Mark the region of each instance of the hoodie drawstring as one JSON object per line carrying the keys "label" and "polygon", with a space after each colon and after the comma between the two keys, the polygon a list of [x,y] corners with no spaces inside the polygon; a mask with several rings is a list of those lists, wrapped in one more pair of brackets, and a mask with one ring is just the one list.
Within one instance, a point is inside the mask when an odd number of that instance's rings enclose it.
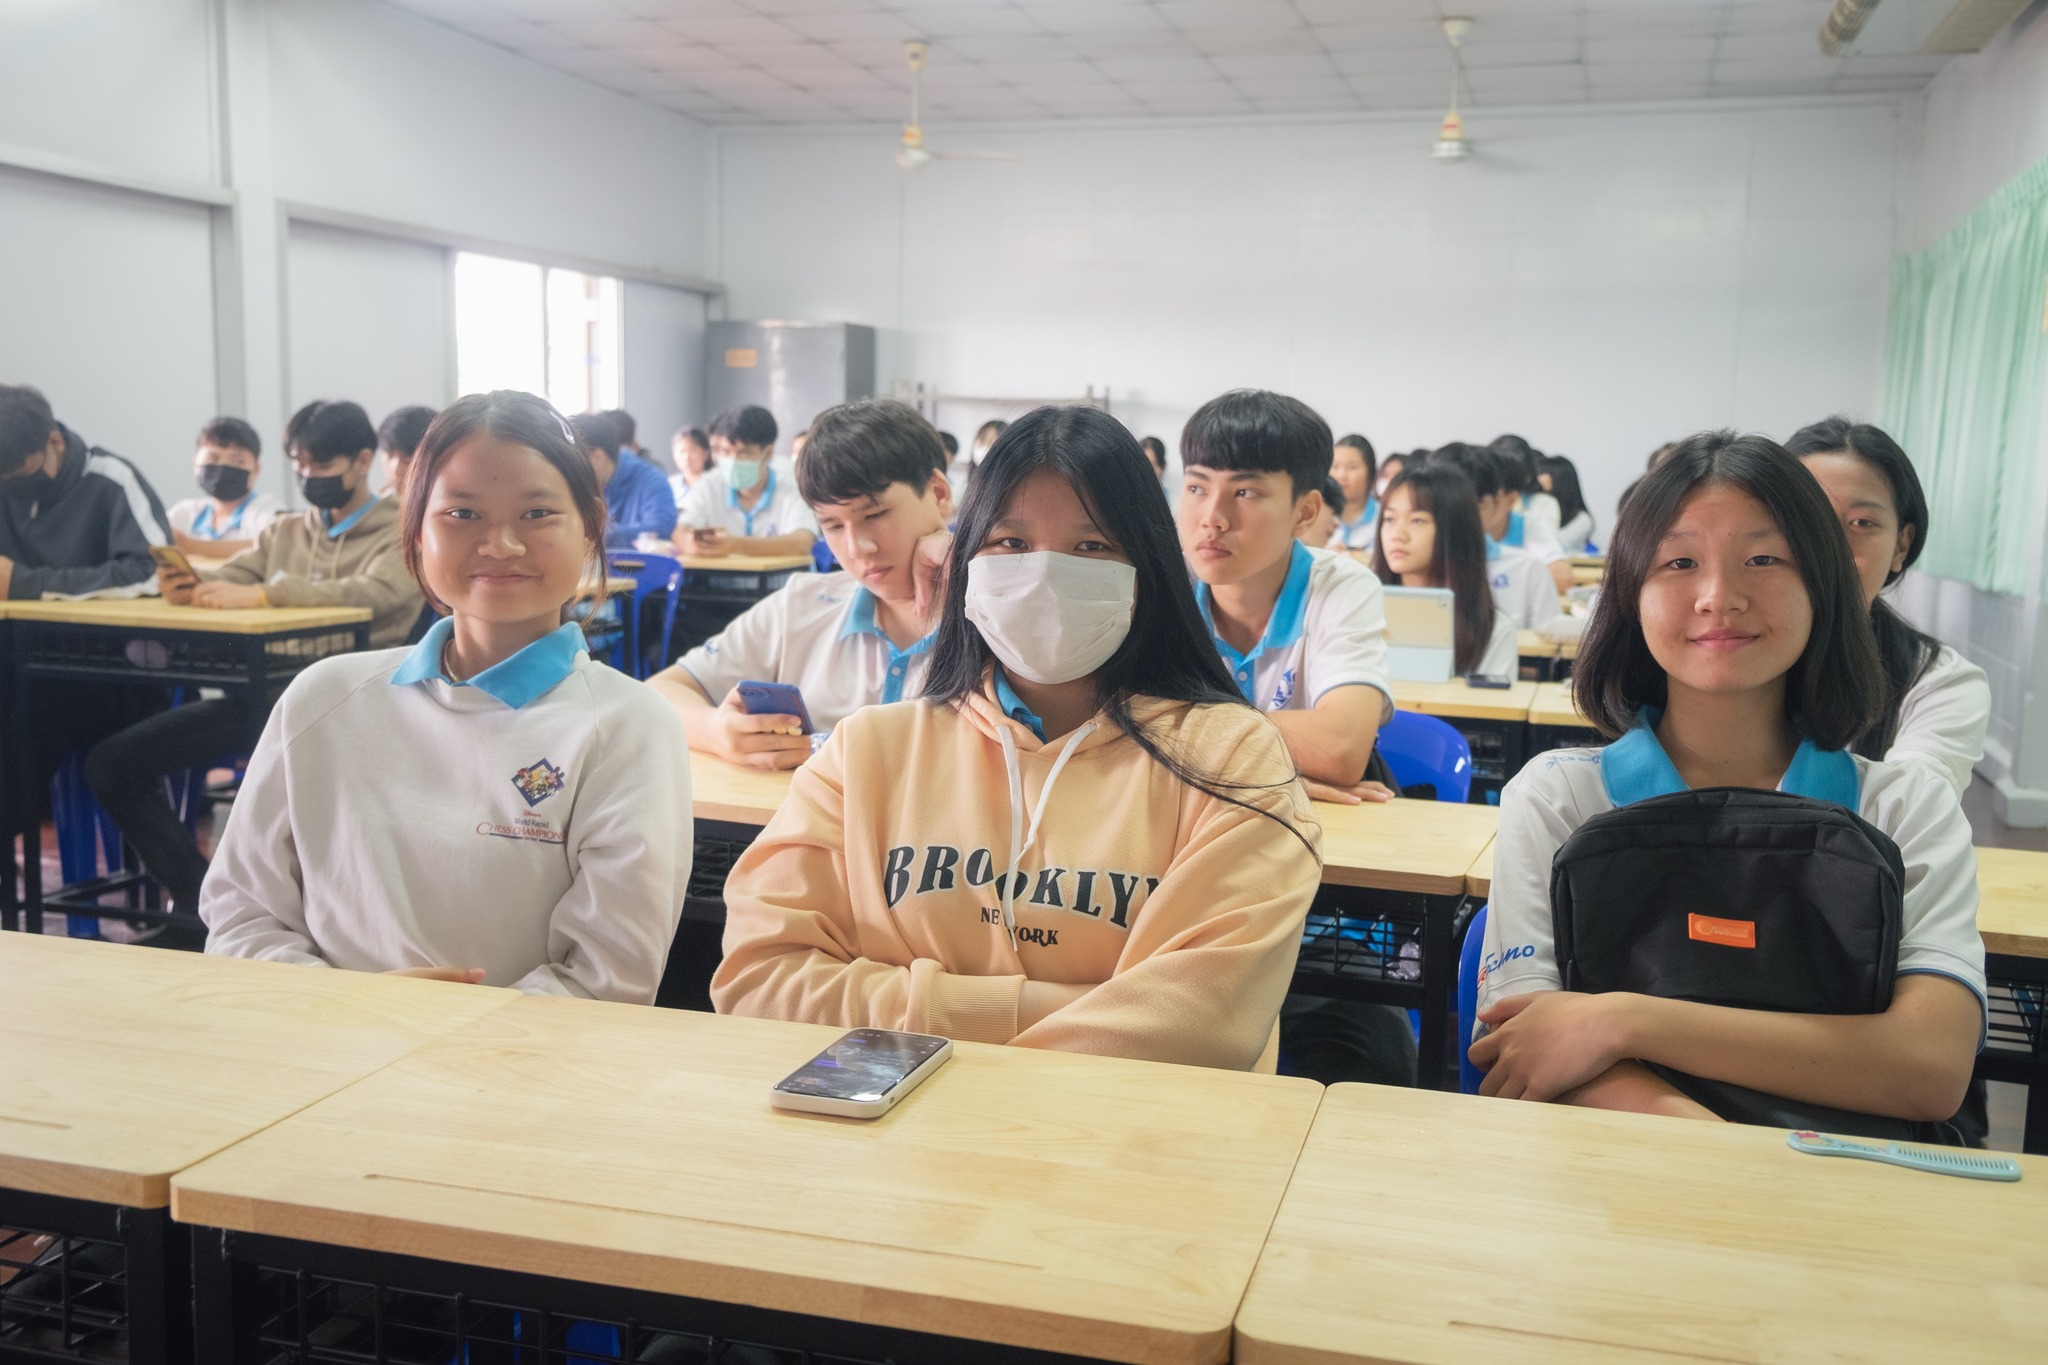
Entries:
{"label": "hoodie drawstring", "polygon": [[1010,855],[1007,873],[998,890],[1002,919],[1014,953],[1019,950],[1013,906],[1021,892],[1020,867],[1025,853],[1035,842],[1059,776],[1080,743],[1092,733],[1098,723],[1091,721],[1078,728],[1065,742],[1049,773],[1039,798],[1031,812],[1028,832],[1024,827],[1024,800],[1020,762],[1013,734],[1007,726],[998,726],[998,733],[1004,756],[1011,808]]}

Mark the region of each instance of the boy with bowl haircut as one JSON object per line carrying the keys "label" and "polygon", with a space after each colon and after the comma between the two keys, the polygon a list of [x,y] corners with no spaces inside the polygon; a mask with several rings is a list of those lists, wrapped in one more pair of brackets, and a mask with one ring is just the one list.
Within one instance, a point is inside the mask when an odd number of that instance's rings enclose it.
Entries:
{"label": "boy with bowl haircut", "polygon": [[1379,727],[1395,709],[1385,671],[1385,616],[1381,585],[1370,571],[1343,555],[1299,545],[1296,535],[1320,514],[1334,446],[1327,423],[1300,400],[1265,390],[1233,390],[1212,400],[1190,417],[1182,436],[1183,489],[1176,508],[1182,547],[1196,581],[1196,596],[1217,648],[1244,696],[1278,725],[1310,796],[1349,804],[1392,797],[1383,785],[1362,780]]}
{"label": "boy with bowl haircut", "polygon": [[800,491],[842,569],[827,575],[801,574],[736,618],[727,628],[649,681],[676,707],[691,747],[753,768],[795,768],[812,752],[795,716],[747,714],[734,688],[741,680],[797,685],[814,726],[822,734],[861,707],[919,696],[938,577],[949,541],[945,529],[954,512],[939,435],[913,408],[893,400],[861,400],[828,409],[814,421],[796,475]]}

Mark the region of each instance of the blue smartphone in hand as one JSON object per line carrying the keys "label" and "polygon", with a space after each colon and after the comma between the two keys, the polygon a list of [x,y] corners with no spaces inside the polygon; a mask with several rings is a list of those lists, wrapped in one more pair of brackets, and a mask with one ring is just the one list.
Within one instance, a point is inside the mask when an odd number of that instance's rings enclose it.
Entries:
{"label": "blue smartphone in hand", "polygon": [[744,711],[751,715],[790,715],[799,718],[804,735],[812,734],[814,728],[799,689],[796,685],[742,680],[736,687]]}

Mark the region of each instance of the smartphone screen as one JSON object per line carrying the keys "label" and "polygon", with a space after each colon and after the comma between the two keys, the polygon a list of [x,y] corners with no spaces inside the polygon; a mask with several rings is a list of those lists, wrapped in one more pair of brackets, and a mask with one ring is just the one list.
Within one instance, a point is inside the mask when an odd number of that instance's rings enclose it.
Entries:
{"label": "smartphone screen", "polygon": [[800,721],[803,733],[810,734],[814,729],[800,691],[795,685],[742,680],[736,687],[743,708],[749,715],[792,715]]}
{"label": "smartphone screen", "polygon": [[177,573],[192,575],[194,571],[189,561],[181,550],[173,546],[149,546],[149,552],[153,561],[159,567]]}
{"label": "smartphone screen", "polygon": [[875,1029],[859,1029],[849,1032],[776,1086],[777,1091],[864,1103],[880,1100],[947,1044],[945,1038]]}

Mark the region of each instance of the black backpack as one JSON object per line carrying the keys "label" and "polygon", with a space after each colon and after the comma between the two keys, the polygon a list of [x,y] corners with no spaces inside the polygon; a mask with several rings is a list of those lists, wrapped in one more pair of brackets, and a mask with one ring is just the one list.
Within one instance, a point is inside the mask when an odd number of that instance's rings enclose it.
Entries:
{"label": "black backpack", "polygon": [[[1891,1004],[1903,913],[1904,861],[1894,840],[1838,802],[1746,788],[1713,788],[1647,796],[1588,819],[1560,848],[1553,861],[1551,892],[1556,951],[1564,990],[1593,993],[1623,991],[1724,1006],[1806,1013],[1880,1013]],[[1953,1127],[1843,1111],[1654,1066],[1679,1090],[1728,1121],[1901,1140],[1957,1142]]]}

